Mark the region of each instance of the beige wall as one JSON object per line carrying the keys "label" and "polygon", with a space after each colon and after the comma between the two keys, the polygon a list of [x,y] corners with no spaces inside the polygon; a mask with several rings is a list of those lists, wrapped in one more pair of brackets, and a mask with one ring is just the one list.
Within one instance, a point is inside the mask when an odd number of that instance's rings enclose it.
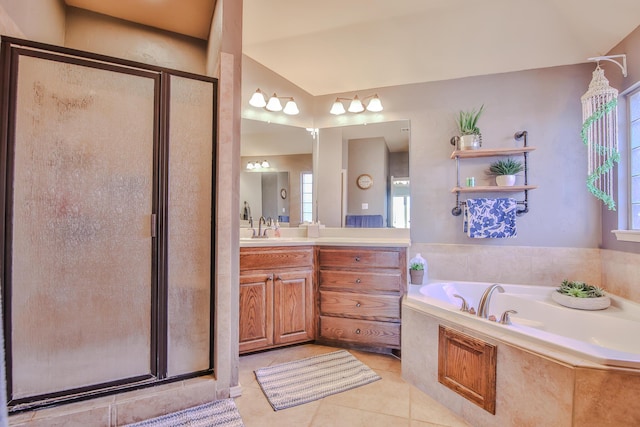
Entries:
{"label": "beige wall", "polygon": [[158,30],[76,8],[68,8],[66,38],[65,46],[72,48],[169,68],[204,75],[206,66],[206,42],[198,39],[182,36],[172,33]]}
{"label": "beige wall", "polygon": [[[271,156],[265,156],[259,157],[260,160],[267,160],[270,164],[270,168],[268,172],[284,171],[289,172],[289,177],[287,201],[289,207],[288,214],[290,217],[290,226],[297,226],[301,221],[301,172],[311,172],[313,167],[311,154],[299,154],[297,155]],[[253,185],[255,191],[245,188],[241,184],[239,204],[241,214],[244,201],[251,197],[255,202],[250,202],[253,217],[255,221],[262,214],[261,210],[257,204],[260,198],[255,190],[259,181],[252,180],[249,176],[255,174],[254,172],[247,172],[241,171],[241,180],[245,178],[244,184]],[[258,158],[256,156],[250,156],[246,157],[241,157],[240,165],[245,165],[250,161],[254,161]]]}
{"label": "beige wall", "polygon": [[[591,66],[576,65],[403,86],[375,89],[386,107],[382,113],[350,116],[353,121],[382,121],[411,119],[410,165],[412,206],[412,222],[411,235],[413,243],[448,243],[505,246],[599,247],[600,239],[600,211],[598,202],[586,191],[586,152],[580,140],[581,113],[580,98],[588,86]],[[448,142],[457,132],[454,118],[459,110],[471,108],[485,104],[485,112],[479,123],[483,134],[483,146],[490,148],[522,146],[512,138],[517,130],[529,131],[529,145],[537,147],[529,156],[530,164],[529,182],[540,187],[529,193],[530,212],[517,219],[518,237],[514,239],[494,240],[471,240],[462,233],[461,217],[453,217],[450,212],[455,204],[455,196],[450,191],[456,182],[456,164],[450,157],[453,148]],[[323,142],[325,127],[345,124],[325,113],[316,117],[316,125],[321,128],[320,138]],[[469,163],[468,173],[482,179],[490,160]],[[336,95],[317,98],[317,105],[327,105]],[[335,193],[340,187],[322,186],[323,191]],[[523,194],[514,194],[519,201]]]}
{"label": "beige wall", "polygon": [[[347,214],[352,215],[383,215],[383,224],[387,224],[387,205],[388,157],[389,152],[384,138],[377,138],[369,138],[353,139],[348,141],[348,148],[347,189],[348,193]],[[355,181],[360,174],[369,174],[373,179],[373,185],[368,189],[360,189]],[[363,204],[367,204],[367,209],[363,209]]]}
{"label": "beige wall", "polygon": [[[341,166],[327,163],[341,161],[326,144],[333,145],[333,133],[328,129],[348,125],[409,119],[411,128],[410,165],[412,208],[412,242],[424,243],[473,244],[485,246],[598,247],[602,238],[600,203],[586,189],[586,151],[580,139],[581,117],[580,98],[587,88],[591,76],[592,64],[582,64],[419,84],[370,89],[365,93],[378,93],[385,107],[384,112],[334,116],[327,113],[336,96],[350,97],[352,93],[326,95],[313,98],[314,108],[314,127],[320,128],[320,143],[318,178],[323,183],[317,195],[320,221],[329,225],[339,225],[339,215],[329,212],[326,205],[339,207],[341,194]],[[486,109],[479,123],[483,136],[483,146],[489,148],[518,147],[522,144],[513,140],[514,133],[521,130],[529,131],[529,145],[537,148],[529,157],[529,183],[539,187],[529,193],[529,213],[517,219],[518,237],[513,239],[470,239],[462,233],[462,218],[452,216],[450,212],[455,205],[455,197],[450,190],[456,183],[456,166],[450,155],[453,149],[448,140],[458,133],[454,119],[460,110],[477,107],[484,104]],[[258,64],[243,69],[243,118],[255,113],[247,106],[250,93],[264,81],[277,81],[273,74]],[[485,172],[491,159],[467,162],[462,177],[473,174],[479,182],[488,181]],[[523,200],[523,193],[512,195],[519,200]],[[245,65],[253,63],[244,56]]]}
{"label": "beige wall", "polygon": [[[67,17],[61,0],[0,0],[0,27],[6,34],[58,45],[65,45],[64,33],[68,31],[67,46],[175,69],[219,77],[219,98],[215,182],[217,196],[215,282],[214,358],[215,382],[209,378],[195,382],[194,393],[186,392],[186,384],[175,383],[179,389],[169,387],[171,397],[166,398],[155,393],[135,392],[135,399],[118,409],[118,419],[111,422],[124,423],[121,413],[129,423],[135,420],[127,417],[150,417],[210,400],[213,393],[220,399],[240,393],[238,382],[238,288],[238,219],[236,214],[239,183],[239,147],[240,131],[242,0],[218,0],[210,34],[217,35],[209,45],[202,41],[126,23],[75,9],[70,9]],[[107,401],[104,409],[107,415],[115,411]]]}
{"label": "beige wall", "polygon": [[[245,118],[306,128],[314,126],[314,99],[311,95],[294,84],[243,54],[242,59],[243,66],[242,75],[242,107],[241,116]],[[249,100],[258,87],[268,96],[275,93],[279,96],[293,97],[300,111],[299,115],[291,116],[280,112],[276,113],[250,106]]]}
{"label": "beige wall", "polygon": [[55,45],[64,45],[65,35],[65,9],[62,0],[0,0],[0,34],[12,36]]}

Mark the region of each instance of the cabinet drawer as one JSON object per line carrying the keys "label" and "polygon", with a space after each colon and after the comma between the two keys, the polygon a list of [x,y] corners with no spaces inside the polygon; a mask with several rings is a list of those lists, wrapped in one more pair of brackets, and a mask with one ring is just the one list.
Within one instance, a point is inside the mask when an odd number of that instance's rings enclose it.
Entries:
{"label": "cabinet drawer", "polygon": [[319,263],[320,267],[326,267],[363,268],[400,268],[402,265],[401,261],[402,257],[401,252],[389,249],[351,248],[344,249],[338,248],[321,248],[319,251]]}
{"label": "cabinet drawer", "polygon": [[320,270],[319,277],[319,283],[320,289],[336,289],[338,288],[359,291],[400,292],[403,290],[403,278],[401,270],[371,271],[354,271],[332,270]]}
{"label": "cabinet drawer", "polygon": [[294,249],[290,247],[262,247],[260,248],[241,248],[240,253],[240,270],[248,270],[267,269],[310,266],[313,265],[313,249],[310,247],[298,247]]}
{"label": "cabinet drawer", "polygon": [[332,315],[374,320],[400,320],[400,296],[396,295],[372,295],[355,293],[324,291],[320,291],[320,312],[324,315]]}
{"label": "cabinet drawer", "polygon": [[390,323],[374,321],[349,319],[320,316],[320,337],[329,340],[355,343],[371,346],[400,348],[400,331],[401,327],[399,323]]}

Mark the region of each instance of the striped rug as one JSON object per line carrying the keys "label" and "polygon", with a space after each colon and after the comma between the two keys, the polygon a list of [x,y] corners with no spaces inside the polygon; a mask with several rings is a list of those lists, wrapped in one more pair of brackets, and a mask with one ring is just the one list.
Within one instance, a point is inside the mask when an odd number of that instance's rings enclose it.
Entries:
{"label": "striped rug", "polygon": [[225,399],[208,403],[151,419],[127,425],[129,427],[244,427],[243,422],[233,399]]}
{"label": "striped rug", "polygon": [[334,394],[352,389],[381,379],[376,373],[345,350],[311,357],[291,362],[284,363],[259,369],[255,371],[256,378],[264,393],[274,410],[284,409],[313,401]]}

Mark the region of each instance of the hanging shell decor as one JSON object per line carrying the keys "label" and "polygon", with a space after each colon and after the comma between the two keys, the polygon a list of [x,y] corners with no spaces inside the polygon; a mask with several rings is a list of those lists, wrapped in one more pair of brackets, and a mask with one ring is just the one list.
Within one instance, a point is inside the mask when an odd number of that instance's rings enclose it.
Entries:
{"label": "hanging shell decor", "polygon": [[583,113],[583,124],[581,134],[582,141],[588,148],[588,167],[587,188],[594,196],[603,201],[609,210],[615,210],[615,202],[613,198],[613,172],[614,166],[620,159],[617,138],[617,105],[618,91],[609,86],[609,82],[604,75],[604,70],[598,65],[595,70],[587,92],[581,97]]}

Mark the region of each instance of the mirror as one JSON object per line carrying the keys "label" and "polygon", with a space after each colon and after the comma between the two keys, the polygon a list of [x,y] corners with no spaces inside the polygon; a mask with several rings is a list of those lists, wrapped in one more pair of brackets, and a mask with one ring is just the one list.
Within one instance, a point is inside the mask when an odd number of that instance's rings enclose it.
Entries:
{"label": "mirror", "polygon": [[290,221],[289,196],[289,172],[271,172],[263,171],[261,172],[241,172],[240,182],[242,207],[241,212],[241,220],[248,221],[252,216],[255,221],[262,216],[266,219],[278,220],[282,226],[288,226]]}
{"label": "mirror", "polygon": [[[279,220],[282,226],[296,226],[302,222],[300,210],[301,202],[301,186],[300,177],[302,173],[312,173],[313,168],[312,155],[313,136],[303,128],[246,119],[242,119],[241,130],[241,153],[240,198],[241,226],[248,226],[247,216],[251,216],[256,220],[262,216]],[[248,164],[259,165],[259,168],[246,169]]]}
{"label": "mirror", "polygon": [[[250,194],[255,194],[259,185],[256,175],[268,172],[289,172],[288,204],[287,209],[291,226],[296,226],[302,222],[302,173],[313,173],[314,185],[313,208],[313,220],[318,219],[329,227],[383,227],[410,228],[409,157],[410,123],[406,120],[329,128],[323,128],[315,135],[303,128],[263,122],[242,118],[241,157],[243,171],[240,184],[240,203],[249,202],[254,220],[265,213],[262,204],[255,197],[252,204],[248,199]],[[246,167],[249,162],[264,162],[269,162],[269,168],[247,171]],[[339,175],[339,182],[334,183],[324,179],[324,174]],[[254,179],[246,179],[243,175],[252,175]],[[281,205],[277,214],[283,214]]]}

